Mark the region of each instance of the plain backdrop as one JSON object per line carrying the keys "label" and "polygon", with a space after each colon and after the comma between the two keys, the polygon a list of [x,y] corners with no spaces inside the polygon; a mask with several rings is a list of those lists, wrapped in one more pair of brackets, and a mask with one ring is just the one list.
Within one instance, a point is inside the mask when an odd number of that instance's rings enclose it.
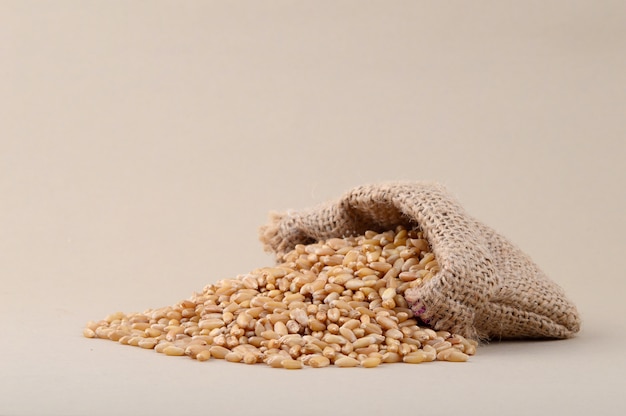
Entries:
{"label": "plain backdrop", "polygon": [[[0,415],[164,415],[168,414],[299,415],[450,414],[624,415],[624,321],[626,205],[626,4],[622,1],[77,1],[0,1],[0,347]],[[570,341],[490,343],[466,364],[389,365],[374,369],[330,369],[292,372],[212,361],[203,363],[82,337],[83,324],[118,310],[129,312],[173,304],[209,283],[273,263],[256,238],[270,211],[304,208],[337,197],[355,185],[392,180],[434,180],[444,183],[471,213],[516,242],[564,289],[583,315],[583,331]]]}

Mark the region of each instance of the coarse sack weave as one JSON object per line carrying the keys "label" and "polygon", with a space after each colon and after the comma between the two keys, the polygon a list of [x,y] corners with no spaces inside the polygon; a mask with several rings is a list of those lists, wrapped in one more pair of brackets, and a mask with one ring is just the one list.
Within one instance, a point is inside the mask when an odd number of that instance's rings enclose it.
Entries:
{"label": "coarse sack weave", "polygon": [[440,265],[440,271],[421,286],[405,291],[405,297],[414,312],[421,320],[437,330],[445,330],[475,339],[532,338],[569,338],[580,329],[580,320],[576,307],[565,296],[564,291],[540,270],[529,257],[505,238],[487,226],[468,215],[455,199],[440,184],[419,182],[359,186],[349,191],[340,199],[304,211],[270,215],[270,223],[260,228],[260,238],[266,250],[274,253],[278,259],[299,244],[307,244],[324,239],[363,234],[366,230],[385,231],[401,225],[411,228],[420,227]]}

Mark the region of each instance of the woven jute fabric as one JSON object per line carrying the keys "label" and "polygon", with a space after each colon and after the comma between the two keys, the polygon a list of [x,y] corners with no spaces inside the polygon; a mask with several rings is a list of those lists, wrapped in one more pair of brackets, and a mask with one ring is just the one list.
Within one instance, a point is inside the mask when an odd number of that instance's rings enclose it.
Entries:
{"label": "woven jute fabric", "polygon": [[499,233],[467,214],[454,197],[441,184],[424,182],[365,185],[352,189],[339,199],[305,210],[271,214],[269,223],[260,229],[260,238],[266,250],[275,253],[278,260],[298,244],[306,244],[333,237],[343,237],[362,234],[367,230],[384,231],[400,225],[411,228],[420,227],[440,265],[440,271],[420,287],[407,290],[405,297],[417,317],[437,330],[445,330],[475,339],[534,338],[569,338],[579,330],[580,318],[574,304],[567,299],[562,288],[548,278],[529,257]]}

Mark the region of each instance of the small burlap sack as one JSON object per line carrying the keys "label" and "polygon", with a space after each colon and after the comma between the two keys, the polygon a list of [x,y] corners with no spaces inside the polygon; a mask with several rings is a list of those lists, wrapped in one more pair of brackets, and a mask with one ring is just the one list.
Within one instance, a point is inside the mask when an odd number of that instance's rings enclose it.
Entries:
{"label": "small burlap sack", "polygon": [[523,252],[502,236],[487,226],[468,215],[455,199],[440,184],[419,182],[361,186],[351,190],[338,200],[303,211],[272,214],[269,224],[261,227],[260,238],[266,250],[273,252],[279,258],[300,243],[306,244],[323,239],[363,234],[367,230],[383,231],[402,225],[410,228],[419,227],[430,244],[440,266],[440,272],[421,286],[407,291],[405,296],[416,316],[436,330],[445,330],[475,339],[532,338],[569,338],[580,329],[580,319],[575,306],[566,298],[562,289],[548,278]]}

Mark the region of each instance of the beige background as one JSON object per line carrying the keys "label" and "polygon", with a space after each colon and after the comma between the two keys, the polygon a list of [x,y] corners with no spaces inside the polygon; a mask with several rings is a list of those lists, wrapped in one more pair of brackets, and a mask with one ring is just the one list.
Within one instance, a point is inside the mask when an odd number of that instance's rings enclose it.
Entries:
{"label": "beige background", "polygon": [[[619,1],[481,1],[471,2],[369,1],[113,2],[0,0],[0,268],[1,288],[0,415],[93,415],[238,414],[271,415],[476,414],[624,414],[623,386],[626,367],[623,304],[626,239],[625,213],[626,3]],[[395,180],[441,180],[462,202],[469,212],[501,231],[529,253],[578,305],[585,322],[580,336],[568,341],[494,343],[480,349],[468,364],[392,365],[376,369],[284,371],[218,362],[199,363],[80,336],[84,323],[117,310],[135,311],[172,304],[213,281],[271,263],[256,238],[269,210],[300,209],[335,197],[357,184]]]}

